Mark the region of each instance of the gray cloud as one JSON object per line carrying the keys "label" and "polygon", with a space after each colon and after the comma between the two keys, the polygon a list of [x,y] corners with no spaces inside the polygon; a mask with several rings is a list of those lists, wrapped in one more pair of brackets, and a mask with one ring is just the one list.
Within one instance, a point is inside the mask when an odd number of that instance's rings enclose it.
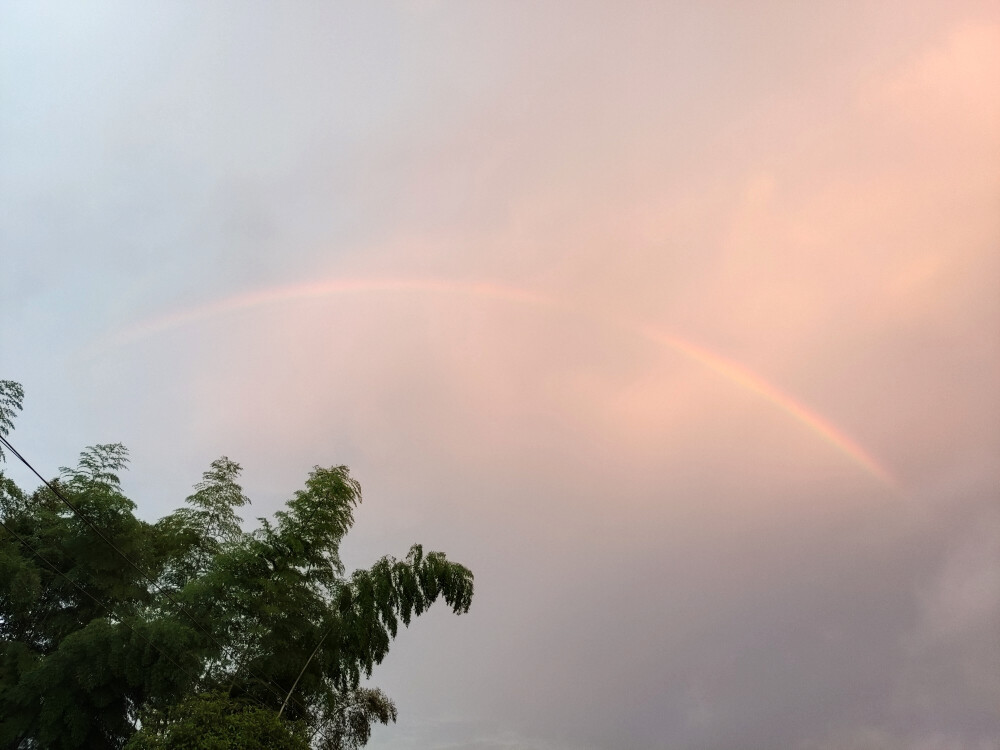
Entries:
{"label": "gray cloud", "polygon": [[[405,632],[373,677],[400,705],[400,724],[376,731],[372,747],[567,748],[997,750],[1000,586],[998,328],[996,51],[1000,20],[986,4],[925,2],[911,8],[709,4],[696,9],[587,3],[516,6],[406,2],[348,10],[295,5],[249,11],[240,5],[0,9],[0,347],[5,373],[28,389],[15,443],[49,472],[90,443],[121,439],[134,450],[127,486],[150,518],[179,503],[210,461],[223,452],[242,462],[255,515],[271,513],[315,464],[349,463],[367,493],[344,557],[356,566],[419,541],[467,563],[477,574],[477,599],[465,618],[434,610]],[[446,292],[347,293],[240,309],[110,346],[100,344],[144,321],[277,285],[379,277],[484,281],[565,299],[566,310]],[[682,337],[743,369],[725,375],[641,334],[647,328]],[[831,429],[847,434],[900,481],[897,493],[830,441]],[[816,414],[812,429],[739,377],[749,371]]]}

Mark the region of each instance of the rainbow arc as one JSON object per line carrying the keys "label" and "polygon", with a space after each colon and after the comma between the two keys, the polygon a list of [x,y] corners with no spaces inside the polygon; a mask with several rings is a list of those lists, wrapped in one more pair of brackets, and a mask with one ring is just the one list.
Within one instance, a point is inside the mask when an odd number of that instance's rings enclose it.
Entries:
{"label": "rainbow arc", "polygon": [[108,346],[118,347],[169,330],[226,314],[292,301],[338,295],[407,292],[458,295],[551,309],[615,325],[654,344],[666,347],[716,373],[734,385],[766,400],[833,447],[874,478],[895,491],[899,489],[897,479],[867,451],[830,421],[745,366],[683,338],[666,333],[645,323],[609,314],[599,314],[534,291],[495,283],[438,279],[377,279],[338,279],[268,288],[240,294],[200,306],[177,311],[143,321],[119,332],[110,339]]}

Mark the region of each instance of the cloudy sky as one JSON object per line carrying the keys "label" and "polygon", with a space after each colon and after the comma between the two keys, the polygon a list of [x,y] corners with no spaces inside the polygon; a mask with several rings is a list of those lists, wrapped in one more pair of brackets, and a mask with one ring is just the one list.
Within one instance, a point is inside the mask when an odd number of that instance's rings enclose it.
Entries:
{"label": "cloudy sky", "polygon": [[[177,506],[216,456],[240,460],[254,515],[270,515],[317,465],[348,463],[366,495],[344,555],[356,567],[420,542],[472,567],[478,592],[468,616],[433,610],[404,631],[372,679],[398,702],[399,724],[375,731],[373,749],[578,750],[998,750],[1000,743],[1000,9],[995,1],[677,2],[387,0],[383,2],[0,3],[0,377],[23,382],[28,396],[12,442],[48,476],[92,443],[123,441],[133,452],[126,488],[150,520]],[[24,486],[35,486],[23,469],[7,467]]]}

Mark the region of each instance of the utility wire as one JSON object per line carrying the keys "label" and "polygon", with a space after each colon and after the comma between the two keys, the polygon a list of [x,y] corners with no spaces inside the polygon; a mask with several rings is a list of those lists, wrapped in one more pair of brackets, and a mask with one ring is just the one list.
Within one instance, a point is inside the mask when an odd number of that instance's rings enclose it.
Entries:
{"label": "utility wire", "polygon": [[198,680],[193,674],[179,664],[168,654],[147,637],[136,630],[123,618],[118,615],[110,606],[88,591],[62,571],[5,522],[0,518],[0,526],[49,567],[58,575],[63,578],[107,612],[109,616],[116,619],[136,636],[144,641],[158,652],[192,680],[192,684],[197,684]]}
{"label": "utility wire", "polygon": [[[22,536],[0,518],[0,526],[49,567],[58,575],[63,578],[82,593],[91,599],[132,633],[154,649],[190,679],[192,685],[198,684],[199,678],[177,662],[170,655],[154,642],[138,631],[108,605],[68,576],[43,555]],[[249,698],[266,710],[272,709],[262,701],[251,694],[247,694]]]}
{"label": "utility wire", "polygon": [[[225,647],[209,631],[202,626],[188,609],[170,593],[159,586],[151,575],[145,571],[108,538],[95,524],[72,503],[52,484],[41,475],[11,444],[4,436],[0,435],[0,443],[7,448],[37,477],[78,517],[84,521],[101,539],[111,547],[152,586],[154,590],[176,606],[200,630],[224,653]],[[285,692],[272,681],[262,677],[248,667],[247,670],[280,700],[285,696]],[[306,707],[293,697],[292,699],[302,710],[307,711]]]}
{"label": "utility wire", "polygon": [[[144,571],[107,537],[74,505],[53,485],[40,474],[27,460],[4,436],[0,434],[0,444],[6,447],[76,515],[83,521],[151,584],[155,590],[177,606],[191,621],[200,630],[221,650],[225,648],[211,633],[201,626],[182,603],[178,601],[168,592],[162,589],[149,574]],[[0,525],[13,535],[56,572],[114,616],[118,617],[115,613],[93,595],[63,573],[58,568],[39,553],[19,535],[0,520]],[[280,699],[284,695],[282,712],[289,699],[308,715],[308,708],[292,695],[295,685],[287,694],[273,682],[262,677],[248,667],[249,673]],[[197,680],[147,638],[136,631],[123,620],[119,618],[122,623],[173,663],[179,669],[197,682]],[[267,711],[272,709],[252,693],[246,694]],[[324,739],[330,739],[321,727],[318,731]],[[310,662],[319,646],[318,645],[310,657]],[[320,642],[324,641],[328,632]]]}

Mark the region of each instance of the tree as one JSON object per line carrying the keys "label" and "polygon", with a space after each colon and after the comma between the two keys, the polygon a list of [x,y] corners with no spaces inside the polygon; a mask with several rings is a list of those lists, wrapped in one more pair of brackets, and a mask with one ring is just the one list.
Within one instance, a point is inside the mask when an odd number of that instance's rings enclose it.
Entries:
{"label": "tree", "polygon": [[152,726],[145,726],[132,736],[126,746],[126,750],[227,750],[231,748],[266,748],[270,750],[309,750],[306,730],[303,725],[284,721],[272,710],[246,702],[233,700],[223,692],[199,694],[185,699],[171,711],[164,721]]}
{"label": "tree", "polygon": [[[396,708],[382,692],[360,683],[385,656],[399,629],[440,597],[458,614],[468,610],[473,592],[473,573],[442,555],[415,544],[401,561],[388,556],[348,576],[339,556],[340,543],[352,525],[362,491],[345,466],[316,467],[285,507],[251,533],[243,530],[236,509],[250,502],[237,482],[241,467],[225,456],[213,462],[182,507],[151,525],[135,517],[135,504],[123,494],[118,476],[129,460],[124,445],[110,444],[86,448],[75,468],[63,468],[60,477],[28,494],[0,472],[0,748],[95,748],[224,747],[358,748],[368,740],[373,723],[395,721]],[[24,395],[16,383],[0,380],[0,447],[4,444]]]}

